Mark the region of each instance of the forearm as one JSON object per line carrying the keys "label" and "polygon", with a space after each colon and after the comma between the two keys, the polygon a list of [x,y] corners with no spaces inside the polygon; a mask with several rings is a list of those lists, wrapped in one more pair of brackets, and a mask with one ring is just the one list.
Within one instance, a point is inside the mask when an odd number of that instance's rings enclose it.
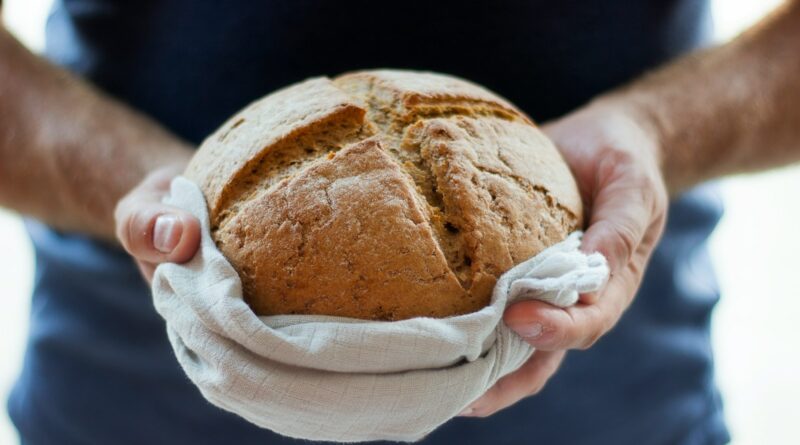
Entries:
{"label": "forearm", "polygon": [[673,194],[701,181],[727,174],[757,170],[786,164],[800,160],[800,1],[792,1],[730,43],[691,55],[648,75],[628,86],[597,99],[595,103],[621,106],[633,111],[657,136],[661,150],[663,171],[668,187]]}
{"label": "forearm", "polygon": [[0,204],[36,218],[63,230],[84,232],[110,240],[114,239],[113,209],[119,199],[150,171],[159,166],[184,163],[192,155],[188,146],[152,121],[107,97],[64,71],[31,54],[0,26]]}

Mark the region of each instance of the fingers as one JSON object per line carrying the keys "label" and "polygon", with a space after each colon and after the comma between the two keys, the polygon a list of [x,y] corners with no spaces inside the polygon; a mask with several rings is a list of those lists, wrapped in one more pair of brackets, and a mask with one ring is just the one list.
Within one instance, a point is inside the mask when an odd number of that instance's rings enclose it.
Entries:
{"label": "fingers", "polygon": [[561,308],[539,301],[526,301],[516,303],[508,307],[504,314],[504,323],[534,347],[541,350],[586,349],[590,347],[613,327],[630,304],[637,291],[642,279],[644,269],[663,226],[663,222],[655,221],[642,243],[634,254],[631,263],[611,278],[595,303],[581,303],[568,308]]}
{"label": "fingers", "polygon": [[[139,261],[153,265],[165,262],[185,262],[192,258],[198,249],[200,241],[200,225],[198,220],[188,212],[161,203],[161,197],[165,194],[169,181],[166,174],[160,173],[147,178],[142,184],[132,191],[119,203],[115,212],[117,235],[125,249]],[[143,267],[143,275],[152,275],[152,267]]]}
{"label": "fingers", "polygon": [[603,335],[610,330],[621,316],[639,285],[632,268],[625,268],[612,279],[596,303],[580,303],[568,308],[561,308],[539,301],[526,301],[513,304],[505,311],[504,320],[507,326],[516,332],[526,341],[536,348],[542,350],[583,349],[590,347]]}
{"label": "fingers", "polygon": [[549,378],[555,373],[564,357],[565,351],[550,352],[546,351],[537,351],[522,367],[510,374],[503,377],[482,396],[471,404],[459,415],[471,417],[486,417],[517,402],[521,399],[539,392],[544,386]]}
{"label": "fingers", "polygon": [[[645,263],[661,234],[665,223],[668,200],[666,190],[659,178],[648,173],[648,167],[637,168],[614,159],[614,156],[608,156],[610,164],[601,163],[599,174],[602,179],[592,203],[592,212],[589,226],[583,237],[581,249],[586,252],[601,252],[608,261],[611,277],[632,263],[635,267],[638,263],[633,258],[637,250],[644,249]],[[601,296],[599,292],[581,295],[580,301],[589,304],[595,304]]]}

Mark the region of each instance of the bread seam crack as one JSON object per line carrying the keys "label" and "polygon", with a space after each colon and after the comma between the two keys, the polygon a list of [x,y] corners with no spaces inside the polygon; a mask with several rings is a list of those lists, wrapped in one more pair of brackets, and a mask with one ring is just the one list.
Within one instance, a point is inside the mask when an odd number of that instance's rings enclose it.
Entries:
{"label": "bread seam crack", "polygon": [[[373,78],[368,77],[350,85],[357,91],[349,91],[334,81],[334,85],[358,102],[362,102],[366,110],[365,120],[376,126],[384,147],[399,170],[414,186],[416,198],[423,208],[424,221],[434,235],[437,252],[445,259],[447,267],[465,291],[470,289],[474,275],[478,272],[472,260],[476,254],[476,247],[469,247],[464,238],[463,231],[471,229],[458,226],[458,222],[447,219],[448,210],[438,185],[439,178],[433,173],[430,163],[421,153],[421,143],[406,144],[406,134],[408,129],[432,119],[450,119],[456,117],[492,117],[508,121],[524,121],[530,123],[529,119],[517,111],[485,100],[455,97],[451,98],[432,99],[426,102],[424,97],[402,111],[405,97],[400,94],[388,94],[392,101],[382,101],[379,96],[382,86]],[[406,162],[412,162],[422,175],[423,179],[416,178],[407,168]],[[403,157],[403,150],[411,151],[414,155]],[[455,233],[448,229],[447,225],[455,228]],[[459,258],[453,258],[453,249]]]}
{"label": "bread seam crack", "polygon": [[[332,113],[320,124],[320,128],[307,134],[296,135],[276,142],[267,147],[255,158],[240,170],[246,173],[237,176],[229,182],[228,188],[233,189],[244,184],[240,191],[227,194],[220,202],[215,217],[211,222],[211,234],[223,228],[249,203],[273,191],[285,181],[291,179],[295,173],[303,170],[318,162],[323,162],[328,152],[336,153],[345,147],[362,141],[372,136],[370,129],[362,120],[362,125],[329,130],[328,126],[337,121],[338,114]],[[296,146],[298,141],[321,139],[327,134],[327,138],[338,142],[329,145],[311,144],[303,150],[297,150]],[[278,163],[269,164],[270,156],[278,157],[292,150],[297,151],[300,156],[295,156]],[[297,166],[290,172],[276,173],[280,168],[288,165]],[[262,167],[274,173],[269,175],[262,173]],[[284,147],[292,147],[289,151]]]}

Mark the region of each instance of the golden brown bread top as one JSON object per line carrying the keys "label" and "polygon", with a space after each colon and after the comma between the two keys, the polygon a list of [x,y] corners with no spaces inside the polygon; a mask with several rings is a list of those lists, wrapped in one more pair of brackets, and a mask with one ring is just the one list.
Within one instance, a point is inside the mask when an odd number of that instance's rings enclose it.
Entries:
{"label": "golden brown bread top", "polygon": [[462,80],[438,74],[383,70],[347,74],[334,79],[316,78],[285,88],[258,101],[238,113],[202,144],[185,175],[199,184],[208,201],[213,239],[241,276],[247,301],[258,314],[307,313],[390,320],[422,316],[442,317],[476,311],[487,304],[498,275],[563,238],[582,223],[582,207],[574,180],[556,149],[522,112],[491,92]]}

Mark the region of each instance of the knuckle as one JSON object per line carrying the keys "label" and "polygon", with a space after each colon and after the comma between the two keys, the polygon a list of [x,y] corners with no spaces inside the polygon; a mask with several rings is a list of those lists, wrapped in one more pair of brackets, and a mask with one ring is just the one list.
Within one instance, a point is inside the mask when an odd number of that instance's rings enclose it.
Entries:
{"label": "knuckle", "polygon": [[597,167],[597,173],[600,184],[607,183],[618,178],[626,176],[626,172],[630,170],[630,166],[634,163],[634,157],[632,153],[609,145],[605,145],[598,151],[601,157]]}
{"label": "knuckle", "polygon": [[598,340],[602,337],[603,333],[599,330],[593,332],[588,336],[584,338],[582,342],[579,344],[577,349],[582,350],[586,350],[590,348],[596,344]]}
{"label": "knuckle", "polygon": [[146,209],[139,208],[133,210],[126,216],[124,226],[123,236],[125,237],[126,248],[133,256],[143,255],[148,248],[150,241],[153,223],[157,213]]}
{"label": "knuckle", "polygon": [[623,265],[628,262],[636,248],[638,240],[635,231],[627,224],[622,224],[610,229],[610,238],[612,243],[615,247],[615,251],[624,261],[621,262]]}
{"label": "knuckle", "polygon": [[600,338],[610,329],[610,317],[601,310],[595,306],[591,310],[595,311],[593,315],[591,324],[586,329],[578,345],[577,349],[584,350],[588,349],[595,345]]}
{"label": "knuckle", "polygon": [[651,184],[649,188],[650,188],[652,212],[655,216],[666,212],[667,206],[668,208],[669,198],[668,193],[662,180],[652,178],[649,180]]}
{"label": "knuckle", "polygon": [[487,418],[493,414],[498,410],[494,408],[493,408],[486,410],[482,410],[476,411],[473,415],[473,417],[483,418]]}
{"label": "knuckle", "polygon": [[114,208],[114,217],[116,222],[120,222],[119,221],[124,213],[127,202],[128,196],[126,195],[119,200],[116,204]]}
{"label": "knuckle", "polygon": [[669,198],[669,194],[663,179],[659,176],[657,180],[655,180],[655,185],[654,189],[656,194],[657,203],[664,207],[668,206]]}
{"label": "knuckle", "polygon": [[486,393],[487,399],[492,399],[494,395],[499,394],[505,393],[510,389],[508,383],[508,379],[502,378],[495,383],[494,388],[491,389],[489,393]]}
{"label": "knuckle", "polygon": [[113,214],[115,222],[117,229],[121,228],[127,220],[130,215],[131,211],[131,202],[130,195],[126,195],[116,203]]}
{"label": "knuckle", "polygon": [[664,196],[663,202],[659,202],[655,203],[653,213],[653,218],[660,232],[666,224],[668,211],[668,197]]}
{"label": "knuckle", "polygon": [[120,202],[115,206],[113,214],[115,234],[121,242],[123,237],[122,238],[123,229],[126,223],[126,216],[121,207]]}
{"label": "knuckle", "polygon": [[650,194],[654,193],[656,186],[656,181],[646,171],[636,170],[632,175],[630,179],[631,185],[637,188],[643,192],[643,193]]}
{"label": "knuckle", "polygon": [[615,326],[618,319],[624,309],[624,308],[619,309],[620,313],[615,317],[610,317],[605,319],[601,327],[600,336],[604,335],[611,331]]}
{"label": "knuckle", "polygon": [[132,245],[132,236],[135,217],[135,214],[130,212],[124,212],[117,219],[116,234],[124,248],[130,253]]}
{"label": "knuckle", "polygon": [[553,326],[548,328],[545,332],[548,334],[549,342],[548,342],[551,349],[564,347],[570,343],[575,336],[573,333],[574,329],[570,328]]}
{"label": "knuckle", "polygon": [[571,313],[567,312],[569,318],[562,321],[545,326],[544,334],[545,344],[539,344],[539,349],[552,350],[568,349],[572,347],[582,338],[582,327]]}
{"label": "knuckle", "polygon": [[537,394],[543,390],[546,385],[546,384],[549,379],[547,378],[542,378],[544,379],[539,379],[534,381],[530,386],[529,390],[527,393],[528,396]]}
{"label": "knuckle", "polygon": [[129,241],[133,238],[134,230],[140,219],[139,215],[142,210],[140,195],[138,189],[134,189],[118,201],[114,209],[114,216],[116,227],[116,233],[121,242]]}
{"label": "knuckle", "polygon": [[629,165],[635,163],[635,156],[633,151],[622,148],[615,144],[604,144],[601,150],[603,156],[607,163],[613,166]]}
{"label": "knuckle", "polygon": [[[646,172],[639,172],[631,180],[630,186],[635,190],[638,190],[639,194],[638,198],[640,201],[643,208],[650,210],[661,206],[662,202],[662,192],[663,187],[658,179]],[[663,203],[666,204],[666,192],[663,195],[664,200]]]}

